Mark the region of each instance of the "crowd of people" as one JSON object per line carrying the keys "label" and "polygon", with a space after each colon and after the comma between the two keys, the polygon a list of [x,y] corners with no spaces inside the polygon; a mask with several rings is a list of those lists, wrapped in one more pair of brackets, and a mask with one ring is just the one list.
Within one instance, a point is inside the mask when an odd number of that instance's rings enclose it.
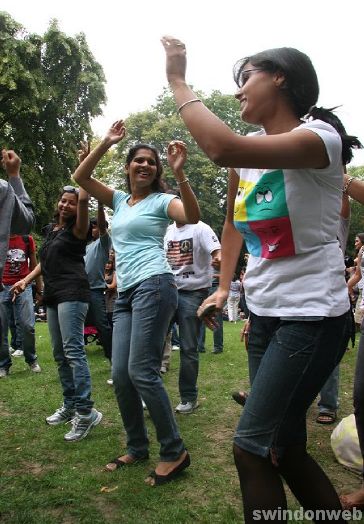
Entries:
{"label": "crowd of people", "polygon": [[[316,73],[308,56],[293,48],[272,49],[241,59],[234,68],[241,119],[262,129],[245,137],[236,133],[204,106],[186,81],[186,47],[180,40],[167,36],[162,39],[166,55],[167,79],[185,126],[207,157],[229,171],[226,218],[220,243],[212,228],[200,220],[200,207],[186,174],[187,146],[176,139],[168,144],[166,157],[179,192],[169,190],[164,180],[160,152],[151,144],[137,143],[128,151],[125,164],[127,191],[115,190],[91,176],[103,156],[126,136],[124,120],[116,121],[92,151],[84,143],[79,153],[79,164],[73,176],[80,188],[69,185],[62,188],[53,220],[44,230],[45,235],[36,264],[34,242],[27,238],[34,217],[31,204],[20,178],[20,158],[12,151],[4,150],[1,158],[10,182],[0,181],[0,273],[4,286],[0,302],[0,378],[8,376],[11,364],[7,331],[12,310],[20,329],[20,345],[31,371],[41,372],[34,346],[34,314],[24,312],[30,303],[31,283],[35,281],[37,300],[46,305],[49,331],[63,397],[62,405],[45,420],[50,426],[72,421],[72,428],[63,438],[70,442],[81,440],[103,419],[92,399],[91,375],[84,346],[84,324],[95,324],[106,356],[111,362],[111,380],[126,434],[126,448],[104,466],[110,473],[149,458],[149,441],[145,423],[144,406],[149,412],[160,447],[159,460],[144,482],[154,487],[171,481],[190,466],[191,458],[181,434],[162,377],[173,344],[172,329],[176,322],[179,328],[180,367],[179,380],[180,401],[174,412],[187,415],[197,410],[199,354],[205,350],[201,320],[214,331],[214,354],[223,352],[222,312],[227,302],[229,322],[238,321],[238,305],[248,319],[243,334],[248,350],[250,392],[235,392],[235,400],[244,406],[234,437],[233,453],[240,483],[246,523],[252,523],[257,511],[288,507],[282,478],[305,510],[329,511],[364,506],[364,488],[340,498],[327,475],[307,451],[306,412],[321,391],[317,423],[333,423],[337,416],[339,364],[352,334],[350,297],[362,276],[362,240],[359,234],[356,270],[346,282],[344,261],[350,213],[348,196],[364,204],[364,183],[346,174],[346,165],[352,160],[352,149],[362,145],[356,137],[350,136],[332,110],[316,107],[319,91]],[[362,326],[354,388],[354,408],[360,445],[364,457],[364,330]],[[246,268],[239,279],[236,272],[244,241],[249,252]],[[97,218],[88,220],[89,195],[98,201]],[[114,210],[110,238],[104,205]]]}

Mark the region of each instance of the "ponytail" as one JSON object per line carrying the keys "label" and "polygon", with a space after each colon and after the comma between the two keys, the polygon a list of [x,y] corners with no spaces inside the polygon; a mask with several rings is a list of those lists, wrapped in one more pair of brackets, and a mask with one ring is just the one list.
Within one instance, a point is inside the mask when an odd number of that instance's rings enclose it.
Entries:
{"label": "ponytail", "polygon": [[342,144],[342,162],[344,166],[350,163],[353,157],[353,153],[352,149],[359,149],[364,147],[356,136],[348,135],[344,126],[341,121],[333,112],[339,106],[328,109],[321,107],[312,106],[306,116],[307,119],[319,119],[330,124],[339,134],[341,138]]}

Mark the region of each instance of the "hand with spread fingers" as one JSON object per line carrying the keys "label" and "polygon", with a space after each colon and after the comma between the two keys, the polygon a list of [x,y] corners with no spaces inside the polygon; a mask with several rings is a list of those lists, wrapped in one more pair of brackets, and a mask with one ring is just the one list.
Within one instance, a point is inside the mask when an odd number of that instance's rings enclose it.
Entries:
{"label": "hand with spread fingers", "polygon": [[185,44],[179,40],[171,36],[166,35],[162,37],[161,41],[166,53],[166,71],[168,82],[171,84],[175,82],[185,82],[186,66],[186,51]]}
{"label": "hand with spread fingers", "polygon": [[119,142],[125,137],[126,131],[125,125],[123,120],[119,120],[115,122],[114,122],[107,132],[103,140],[104,143],[107,143],[108,147],[110,147],[115,144]]}

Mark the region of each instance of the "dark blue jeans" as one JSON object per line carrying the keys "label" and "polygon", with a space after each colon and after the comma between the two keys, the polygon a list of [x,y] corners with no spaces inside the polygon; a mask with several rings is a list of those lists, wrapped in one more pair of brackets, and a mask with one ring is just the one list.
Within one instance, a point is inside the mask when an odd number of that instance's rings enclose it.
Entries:
{"label": "dark blue jeans", "polygon": [[178,290],[178,306],[176,316],[179,327],[180,349],[180,360],[179,389],[181,402],[196,401],[198,393],[197,382],[199,367],[198,338],[201,323],[197,316],[197,310],[200,305],[208,294],[208,289],[199,289],[201,290],[190,291]]}
{"label": "dark blue jeans", "polygon": [[179,433],[169,399],[160,376],[160,370],[165,340],[170,323],[177,306],[177,288],[172,274],[162,274],[154,276],[119,294],[115,302],[113,319],[114,323],[112,361],[112,376],[117,400],[127,436],[127,453],[137,458],[147,456],[149,444],[141,399],[146,403],[149,413],[156,428],[157,438],[160,444],[160,457],[162,461],[175,461],[180,457],[185,448]]}
{"label": "dark blue jeans", "polygon": [[350,316],[346,314],[339,317],[313,321],[286,321],[271,317],[259,317],[251,313],[251,325],[248,348],[249,369],[251,384],[251,391],[239,422],[234,441],[238,447],[266,458],[273,449],[277,456],[282,456],[285,447],[306,443],[306,412],[331,373],[340,361],[346,349],[349,338]]}
{"label": "dark blue jeans", "polygon": [[[359,343],[356,365],[354,383],[354,411],[358,435],[361,452],[364,460],[364,319],[361,324],[360,332],[361,332]],[[363,475],[364,477],[364,470]]]}
{"label": "dark blue jeans", "polygon": [[[222,312],[217,313],[215,319],[218,326],[213,330],[213,334],[214,352],[223,352],[223,317]],[[198,340],[198,350],[204,350],[205,348],[206,326],[204,322],[201,323]],[[212,286],[209,290],[208,294],[211,295],[216,291],[218,286]]]}
{"label": "dark blue jeans", "polygon": [[86,320],[86,325],[94,325],[97,329],[99,334],[99,338],[104,351],[105,357],[111,360],[112,346],[112,328],[107,317],[104,290],[102,289],[91,289],[91,300]]}

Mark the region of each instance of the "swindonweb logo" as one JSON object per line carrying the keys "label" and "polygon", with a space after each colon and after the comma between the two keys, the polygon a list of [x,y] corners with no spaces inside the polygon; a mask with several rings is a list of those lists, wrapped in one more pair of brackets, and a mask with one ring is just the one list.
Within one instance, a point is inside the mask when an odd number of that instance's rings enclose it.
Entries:
{"label": "swindonweb logo", "polygon": [[321,522],[345,520],[362,521],[363,513],[360,509],[354,508],[350,510],[305,510],[301,507],[297,510],[284,509],[280,507],[273,510],[253,510],[253,520],[258,521],[288,521],[292,522],[296,521],[309,520],[316,522],[323,521]]}

